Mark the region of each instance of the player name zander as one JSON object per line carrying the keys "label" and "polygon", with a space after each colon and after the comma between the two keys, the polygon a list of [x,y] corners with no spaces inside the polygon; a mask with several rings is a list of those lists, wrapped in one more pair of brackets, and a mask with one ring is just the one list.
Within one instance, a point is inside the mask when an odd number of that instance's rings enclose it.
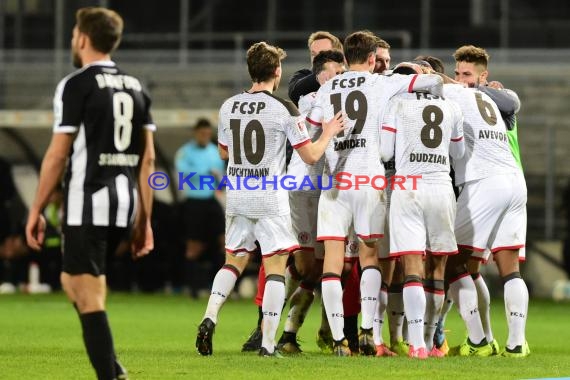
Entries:
{"label": "player name zander", "polygon": [[354,148],[362,147],[366,147],[366,139],[362,138],[357,138],[359,139],[352,139],[341,141],[335,141],[334,144],[334,150],[336,151],[349,149]]}
{"label": "player name zander", "polygon": [[251,177],[265,177],[269,176],[269,168],[240,168],[229,166],[227,172],[228,176]]}
{"label": "player name zander", "polygon": [[409,159],[410,157],[410,162],[423,162],[440,164],[445,165],[447,164],[447,157],[443,155],[436,154],[420,153],[411,153]]}

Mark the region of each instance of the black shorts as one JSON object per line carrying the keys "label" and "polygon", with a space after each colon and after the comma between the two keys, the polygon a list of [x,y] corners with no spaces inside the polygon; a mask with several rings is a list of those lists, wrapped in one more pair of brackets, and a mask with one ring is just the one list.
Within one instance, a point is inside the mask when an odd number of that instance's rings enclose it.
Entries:
{"label": "black shorts", "polygon": [[225,235],[225,214],[219,202],[214,198],[208,199],[187,199],[183,205],[183,218],[186,240],[196,240],[204,242],[210,242],[214,241],[221,235]]}
{"label": "black shorts", "polygon": [[120,242],[125,239],[129,239],[130,235],[130,230],[126,228],[85,225],[86,226],[63,226],[63,272],[73,275],[86,274],[90,274],[94,276],[106,275],[106,261],[108,256],[114,254]]}

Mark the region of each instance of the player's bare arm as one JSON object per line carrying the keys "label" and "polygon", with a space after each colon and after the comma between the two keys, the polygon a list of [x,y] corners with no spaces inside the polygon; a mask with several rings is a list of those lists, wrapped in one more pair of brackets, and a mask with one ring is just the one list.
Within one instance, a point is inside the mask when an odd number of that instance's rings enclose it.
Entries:
{"label": "player's bare arm", "polygon": [[440,75],[434,74],[419,74],[413,81],[411,85],[411,92],[428,92],[434,95],[439,96],[443,96],[443,80]]}
{"label": "player's bare arm", "polygon": [[304,162],[311,165],[317,162],[323,155],[331,139],[345,129],[344,121],[344,117],[341,112],[338,112],[331,120],[323,122],[322,127],[323,131],[318,140],[313,143],[309,142],[309,143],[298,148],[297,151]]}
{"label": "player's bare arm", "polygon": [[48,201],[51,194],[61,179],[66,166],[67,158],[75,137],[75,134],[59,133],[55,133],[52,138],[41,167],[38,188],[34,201],[30,209],[26,227],[26,235],[27,243],[33,250],[40,250],[43,243],[46,223],[41,213]]}
{"label": "player's bare arm", "polygon": [[155,164],[155,151],[152,131],[146,130],[144,136],[144,150],[139,175],[139,185],[140,207],[137,214],[133,233],[132,250],[135,257],[141,257],[149,253],[154,247],[153,233],[151,226],[151,220],[153,200],[153,190],[147,183],[149,176],[154,172]]}
{"label": "player's bare arm", "polygon": [[218,151],[221,159],[226,161],[229,159],[229,155],[227,147],[218,144]]}

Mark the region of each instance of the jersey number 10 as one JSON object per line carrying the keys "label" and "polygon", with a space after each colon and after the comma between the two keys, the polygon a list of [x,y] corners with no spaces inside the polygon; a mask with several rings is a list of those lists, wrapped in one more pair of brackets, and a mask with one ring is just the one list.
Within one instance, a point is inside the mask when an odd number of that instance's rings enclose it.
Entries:
{"label": "jersey number 10", "polygon": [[[265,133],[263,127],[259,121],[254,119],[248,122],[243,131],[243,145],[245,156],[248,162],[254,165],[258,164],[263,158],[265,150]],[[241,119],[230,119],[230,128],[232,132],[233,148],[233,158],[234,164],[242,164],[241,151]],[[255,148],[254,145],[254,132],[255,134]]]}

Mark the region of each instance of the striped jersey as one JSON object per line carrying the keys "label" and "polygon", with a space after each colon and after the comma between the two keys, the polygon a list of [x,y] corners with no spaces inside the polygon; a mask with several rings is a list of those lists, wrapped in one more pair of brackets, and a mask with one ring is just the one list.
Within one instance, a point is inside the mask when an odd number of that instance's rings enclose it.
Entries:
{"label": "striped jersey", "polygon": [[291,186],[289,179],[285,178],[286,138],[295,149],[311,142],[304,120],[293,103],[275,96],[267,91],[252,92],[244,92],[227,99],[219,109],[218,142],[220,146],[228,151],[229,159],[226,176],[219,185],[226,187],[226,215],[236,215],[254,218],[288,215],[290,211],[287,188]]}
{"label": "striped jersey", "polygon": [[64,78],[57,86],[54,98],[54,133],[74,133],[75,137],[64,179],[64,224],[70,226],[86,225],[128,227],[132,222],[136,211],[137,195],[137,176],[140,159],[144,148],[143,129],[154,131],[156,129],[150,114],[150,98],[137,78],[128,75],[121,70],[111,61],[98,61],[83,67]]}

